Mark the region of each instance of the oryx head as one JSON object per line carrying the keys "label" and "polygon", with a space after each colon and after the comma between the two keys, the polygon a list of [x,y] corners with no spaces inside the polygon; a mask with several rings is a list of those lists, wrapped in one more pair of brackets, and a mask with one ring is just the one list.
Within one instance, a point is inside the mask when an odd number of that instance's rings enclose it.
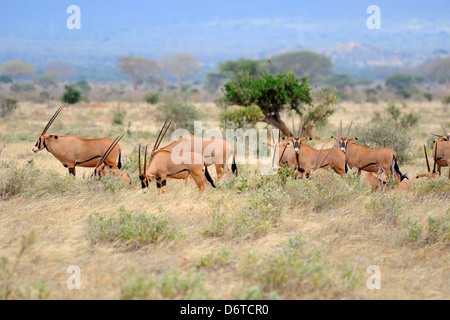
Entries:
{"label": "oryx head", "polygon": [[94,170],[93,176],[97,176],[101,178],[103,177],[113,168],[112,165],[105,165],[104,162],[112,151],[123,137],[124,135],[123,133],[120,137],[119,135],[108,148],[103,155],[97,164]]}
{"label": "oryx head", "polygon": [[57,135],[53,135],[47,134],[48,129],[49,129],[53,122],[59,114],[64,107],[65,106],[61,106],[55,113],[49,121],[40,135],[35,145],[32,149],[33,152],[36,153],[41,150],[45,148],[46,148],[46,141],[48,141],[48,139],[53,139],[57,140],[58,136]]}
{"label": "oryx head", "polygon": [[292,120],[292,130],[293,136],[285,137],[284,136],[282,140],[286,143],[292,142],[292,146],[297,155],[298,154],[299,154],[301,146],[302,141],[312,140],[312,138],[311,137],[307,138],[301,138],[301,137],[303,130],[303,118],[302,116],[300,128],[296,132],[293,117]]}
{"label": "oryx head", "polygon": [[439,138],[437,140],[442,142],[443,141],[450,141],[450,133],[445,127],[441,125],[441,126],[445,133],[442,135],[440,135],[432,133],[431,134],[437,137]]}
{"label": "oryx head", "polygon": [[[147,156],[148,146],[145,146],[144,158],[144,166],[142,171],[141,164],[141,149],[144,149],[140,144],[139,146],[139,178],[141,185],[143,189],[148,188],[149,184],[150,184],[151,180],[155,179],[156,177],[149,173],[147,169]],[[153,156],[158,149],[160,144],[172,122],[172,121],[168,122],[166,121],[161,129],[159,133],[153,149],[150,155],[150,160],[149,158],[148,166],[150,166]]]}
{"label": "oryx head", "polygon": [[345,153],[349,142],[356,140],[359,140],[355,137],[348,137],[350,133],[351,128],[353,121],[350,124],[346,136],[343,136],[342,127],[342,120],[341,118],[339,137],[337,136],[331,136],[331,138],[335,139],[339,144],[340,150]]}

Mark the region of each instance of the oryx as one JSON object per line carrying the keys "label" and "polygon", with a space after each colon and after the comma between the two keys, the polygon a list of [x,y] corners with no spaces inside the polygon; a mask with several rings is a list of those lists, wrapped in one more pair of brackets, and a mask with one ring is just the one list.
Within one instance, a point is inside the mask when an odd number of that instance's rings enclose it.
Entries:
{"label": "oryx", "polygon": [[[77,136],[68,136],[49,134],[47,132],[53,122],[65,106],[61,106],[55,113],[45,127],[32,150],[35,154],[45,148],[49,152],[62,163],[64,167],[68,168],[70,174],[75,175],[75,166],[88,167],[95,167],[102,156],[114,140],[106,138],[96,139],[87,139]],[[121,150],[119,145],[116,145],[105,160],[105,164],[114,168],[121,168]]]}

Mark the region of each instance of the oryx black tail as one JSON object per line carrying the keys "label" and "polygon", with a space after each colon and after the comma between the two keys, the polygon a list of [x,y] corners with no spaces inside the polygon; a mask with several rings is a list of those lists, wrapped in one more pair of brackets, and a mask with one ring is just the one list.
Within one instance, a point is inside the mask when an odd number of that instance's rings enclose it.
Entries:
{"label": "oryx black tail", "polygon": [[[398,164],[397,159],[394,154],[393,159],[393,166],[396,173],[400,176],[400,180],[403,181],[405,179],[409,180],[409,179],[406,174],[402,174],[399,168]],[[395,173],[393,172],[392,172],[393,174]]]}
{"label": "oryx black tail", "polygon": [[233,154],[233,160],[231,168],[232,168],[232,172],[237,176],[238,176],[238,171],[237,166],[235,161],[235,157]]}
{"label": "oryx black tail", "polygon": [[205,167],[205,176],[207,180],[212,186],[214,188],[216,188],[216,186],[215,186],[213,181],[209,173],[206,164]]}

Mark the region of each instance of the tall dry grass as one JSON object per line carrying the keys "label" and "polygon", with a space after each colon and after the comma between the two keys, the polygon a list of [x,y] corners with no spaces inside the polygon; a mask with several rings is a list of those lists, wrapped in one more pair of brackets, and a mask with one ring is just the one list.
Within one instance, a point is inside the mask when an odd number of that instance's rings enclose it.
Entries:
{"label": "tall dry grass", "polygon": [[[449,242],[450,208],[449,181],[443,178],[437,185],[426,184],[401,194],[392,191],[382,194],[371,193],[351,174],[343,180],[332,173],[323,172],[308,181],[259,176],[258,168],[239,166],[240,176],[200,195],[196,189],[184,187],[184,182],[169,179],[166,198],[157,196],[155,186],[146,192],[118,187],[112,180],[107,183],[87,180],[90,169],[77,168],[77,178],[73,180],[59,162],[45,151],[33,155],[30,149],[56,107],[22,102],[17,112],[9,119],[0,121],[0,143],[7,143],[0,157],[0,254],[3,258],[0,267],[0,298],[19,299],[341,299],[448,299],[450,291],[450,257]],[[101,109],[86,108],[82,105],[66,108],[49,131],[60,134],[78,134],[88,137],[114,136],[129,131],[121,143],[126,162],[133,161],[132,152],[139,142],[152,143],[159,128],[153,117],[154,106],[136,103],[120,104],[127,112],[123,126],[111,125],[116,103]],[[409,131],[414,145],[411,161],[399,165],[412,177],[426,169],[419,147],[430,138],[427,133],[439,130],[439,124],[446,119],[438,103],[410,103],[407,109],[422,114],[418,127]],[[338,129],[340,119],[365,123],[372,112],[383,109],[385,105],[345,103],[339,106],[326,127],[316,132],[321,144]],[[366,271],[370,265],[379,265],[381,272],[381,290],[369,290],[366,285],[369,275]],[[81,272],[81,290],[69,290],[66,283],[70,275],[65,272],[70,265],[79,265]],[[218,109],[212,104],[197,105],[206,114],[204,127],[218,127]],[[158,235],[156,242],[143,239],[146,232]],[[129,172],[136,182],[137,172]],[[119,219],[124,212],[131,217]]]}

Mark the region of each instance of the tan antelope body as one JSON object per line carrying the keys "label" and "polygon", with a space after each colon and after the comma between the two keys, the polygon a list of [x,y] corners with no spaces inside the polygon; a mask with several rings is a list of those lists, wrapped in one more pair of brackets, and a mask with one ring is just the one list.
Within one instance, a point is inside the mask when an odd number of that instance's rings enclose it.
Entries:
{"label": "tan antelope body", "polygon": [[[313,169],[315,163],[318,161],[322,165],[317,169],[324,168],[328,169],[330,168],[340,175],[345,175],[345,157],[343,153],[335,148],[327,149],[323,149],[323,153],[303,143],[303,141],[312,140],[312,138],[300,138],[303,130],[303,118],[297,135],[298,136],[288,137],[284,137],[283,140],[288,140],[292,142],[294,148],[286,148],[286,157],[284,156],[289,166],[293,166],[303,177],[303,174],[309,175]],[[295,135],[295,128],[294,123],[292,123],[294,135]],[[283,146],[279,148],[282,150]]]}
{"label": "tan antelope body", "polygon": [[[448,167],[450,164],[450,141],[445,140],[445,139],[440,138],[435,141],[433,148],[433,158],[436,162],[438,174],[441,175],[441,168],[444,167]],[[449,171],[449,179],[450,177],[450,169]]]}
{"label": "tan antelope body", "polygon": [[[185,154],[181,152],[180,156],[185,156],[185,159],[189,159],[186,163],[182,162],[177,165],[172,159],[172,151],[167,149],[158,149],[160,143],[170,125],[166,122],[160,132],[154,147],[151,153],[148,166],[146,168],[147,154],[147,148],[145,148],[144,163],[144,172],[141,168],[141,149],[139,146],[139,180],[140,178],[142,188],[148,188],[151,181],[155,179],[159,194],[161,189],[163,196],[166,191],[166,181],[168,178],[177,179],[185,179],[190,175],[196,184],[200,192],[204,191],[204,177],[215,189],[215,186],[208,172],[203,156],[198,153],[189,151]],[[202,170],[204,166],[205,171]]]}
{"label": "tan antelope body", "polygon": [[[434,141],[433,152],[433,158],[436,163],[437,167],[437,171],[439,172],[439,175],[441,175],[441,168],[444,167],[450,166],[450,132],[445,127],[441,125],[441,126],[445,133],[442,135],[430,133],[438,138]],[[439,150],[440,151],[436,152],[436,148],[439,144]],[[450,177],[450,168],[449,170],[449,179]]]}
{"label": "tan antelope body", "polygon": [[343,137],[342,132],[342,120],[341,122],[340,137],[331,136],[339,143],[341,151],[344,152],[346,164],[352,169],[354,168],[358,170],[358,175],[360,175],[361,171],[374,172],[378,172],[380,166],[386,174],[391,175],[394,177],[396,172],[400,178],[400,180],[407,179],[407,177],[401,173],[397,161],[397,156],[394,150],[387,148],[372,149],[361,145],[355,144],[353,141],[358,139],[356,137],[348,138],[352,124],[350,124],[347,134],[347,137]]}
{"label": "tan antelope body", "polygon": [[129,185],[132,190],[136,188],[132,182],[132,180],[128,172],[117,168],[113,168],[112,166],[104,164],[106,159],[123,136],[116,138],[102,157],[98,162],[94,170],[94,176],[99,176],[97,177],[102,178],[108,175],[115,176],[120,178],[119,182],[122,184]]}
{"label": "tan antelope body", "polygon": [[[32,150],[35,153],[45,149],[61,162],[63,166],[69,169],[69,173],[75,175],[75,166],[88,167],[96,167],[99,160],[113,142],[113,140],[107,138],[97,139],[87,139],[77,136],[68,136],[48,134],[47,131],[63,107],[60,107],[51,119],[41,134]],[[121,168],[121,150],[119,145],[116,145],[105,160],[106,165],[110,166],[113,168]]]}
{"label": "tan antelope body", "polygon": [[185,155],[189,155],[189,152],[194,152],[202,154],[207,167],[214,164],[216,170],[219,183],[222,178],[222,168],[226,169],[228,179],[230,179],[230,169],[228,164],[231,164],[233,173],[237,175],[238,174],[235,159],[234,148],[228,141],[218,138],[204,138],[191,135],[180,136],[179,139],[159,149],[173,151],[177,157],[181,158]]}

